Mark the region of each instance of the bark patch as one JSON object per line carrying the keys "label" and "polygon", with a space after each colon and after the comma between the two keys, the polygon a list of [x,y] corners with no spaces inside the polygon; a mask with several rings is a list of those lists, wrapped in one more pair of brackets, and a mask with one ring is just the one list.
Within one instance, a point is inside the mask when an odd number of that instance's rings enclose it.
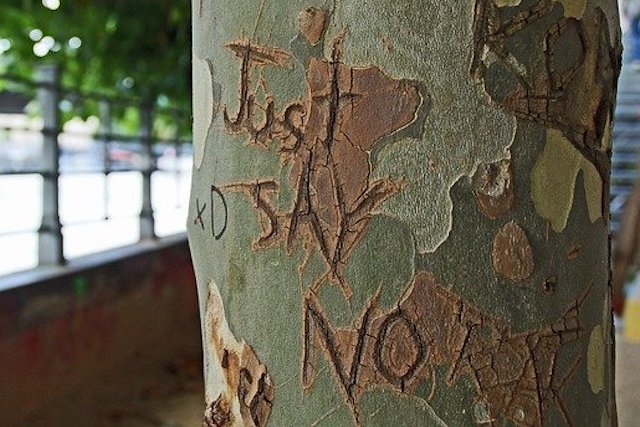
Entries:
{"label": "bark patch", "polygon": [[479,206],[484,215],[490,219],[496,219],[505,215],[511,210],[514,204],[515,194],[513,184],[513,179],[510,160],[505,159],[495,163],[483,164],[480,165],[473,179],[474,193]]}
{"label": "bark patch", "polygon": [[[595,166],[582,156],[562,133],[554,129],[548,129],[545,146],[534,165],[531,175],[531,195],[536,209],[540,216],[549,220],[554,231],[560,233],[565,229],[573,203],[575,192],[584,190],[586,197],[589,219],[594,222],[603,215],[603,206],[609,206],[602,198],[602,193],[608,191]],[[580,171],[583,176],[583,186],[576,186],[577,177]]]}
{"label": "bark patch", "polygon": [[275,394],[275,388],[265,365],[261,363],[252,347],[246,343],[236,341],[229,329],[225,318],[220,296],[215,285],[211,284],[208,297],[205,318],[205,332],[211,354],[211,358],[206,361],[207,371],[216,380],[207,382],[207,386],[215,387],[216,398],[212,399],[213,390],[207,389],[206,397],[208,402],[202,426],[208,427],[215,426],[224,427],[241,424],[245,426],[261,427],[266,425],[272,408]]}
{"label": "bark patch", "polygon": [[202,424],[203,427],[230,427],[234,425],[235,419],[231,411],[231,403],[222,395],[206,408],[204,418]]}
{"label": "bark patch", "polygon": [[205,148],[208,131],[218,110],[219,93],[214,89],[214,85],[212,73],[212,65],[208,60],[200,58],[193,54],[193,77],[194,81],[198,81],[203,87],[199,90],[193,89],[193,107],[194,117],[193,124],[194,128],[193,132],[194,148],[194,163],[197,169],[200,169],[204,158]]}
{"label": "bark patch", "polygon": [[582,247],[578,244],[573,244],[575,245],[572,245],[567,253],[567,258],[570,260],[575,260],[578,258],[581,248]]}
{"label": "bark patch", "polygon": [[495,272],[507,278],[516,282],[521,282],[530,277],[534,269],[534,263],[532,250],[528,239],[524,230],[515,222],[511,221],[499,230],[493,241],[491,258],[493,266]]}
{"label": "bark patch", "polygon": [[315,45],[320,41],[324,34],[326,26],[327,14],[327,10],[311,7],[305,10],[300,12],[298,16],[298,27],[301,33],[313,47]]}
{"label": "bark patch", "polygon": [[275,391],[275,389],[270,377],[267,372],[266,366],[259,361],[253,349],[249,346],[245,345],[243,357],[243,364],[240,369],[239,373],[238,396],[240,400],[240,408],[243,420],[245,425],[251,425],[250,420],[254,425],[258,427],[267,425],[268,418],[271,412]]}
{"label": "bark patch", "polygon": [[597,325],[591,332],[588,346],[587,363],[587,368],[588,380],[592,391],[595,395],[604,389],[605,359],[605,347],[603,329],[601,325]]}

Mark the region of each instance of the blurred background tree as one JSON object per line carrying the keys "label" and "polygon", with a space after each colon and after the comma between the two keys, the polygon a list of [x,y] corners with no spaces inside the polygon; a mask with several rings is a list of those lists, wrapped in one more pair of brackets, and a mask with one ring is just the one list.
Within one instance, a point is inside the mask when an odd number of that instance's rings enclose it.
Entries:
{"label": "blurred background tree", "polygon": [[[84,92],[95,92],[110,96],[114,95],[139,97],[159,107],[175,107],[188,111],[190,107],[191,85],[191,55],[190,0],[4,0],[0,22],[0,74],[7,73],[31,79],[36,65],[43,63],[56,63],[62,66],[62,85]],[[95,113],[86,110],[79,114],[85,116]]]}

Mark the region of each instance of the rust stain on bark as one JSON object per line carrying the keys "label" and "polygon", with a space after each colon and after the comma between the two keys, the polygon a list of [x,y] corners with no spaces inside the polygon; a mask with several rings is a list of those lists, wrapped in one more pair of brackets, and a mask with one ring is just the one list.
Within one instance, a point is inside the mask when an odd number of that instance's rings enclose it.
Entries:
{"label": "rust stain on bark", "polygon": [[417,120],[416,114],[423,101],[417,85],[409,81],[390,78],[376,67],[352,68],[341,62],[341,35],[334,42],[331,59],[312,58],[309,62],[306,78],[308,90],[307,99],[291,101],[282,113],[277,113],[271,98],[267,93],[267,103],[263,108],[265,117],[259,126],[254,125],[255,95],[250,84],[250,68],[271,64],[282,64],[274,59],[257,61],[251,59],[254,52],[261,52],[260,58],[278,56],[284,59],[285,54],[273,48],[255,46],[248,42],[227,45],[242,59],[239,110],[235,119],[229,119],[225,108],[225,122],[229,133],[248,133],[249,142],[267,147],[274,140],[279,141],[278,151],[283,161],[292,165],[290,183],[294,190],[293,206],[284,212],[274,206],[271,197],[279,192],[279,184],[270,179],[230,183],[223,187],[228,191],[241,193],[248,196],[259,213],[262,233],[254,243],[254,249],[262,249],[283,242],[290,254],[298,242],[308,251],[317,250],[328,268],[311,286],[315,289],[327,282],[339,286],[347,299],[353,292],[344,277],[344,269],[352,250],[366,228],[375,210],[388,198],[400,191],[402,183],[386,178],[371,180],[370,151],[380,139],[389,136]]}
{"label": "rust stain on bark", "polygon": [[513,208],[515,196],[511,166],[511,162],[505,159],[495,163],[485,164],[480,165],[473,179],[474,193],[479,206],[484,215],[491,219],[496,219],[506,214]]}
{"label": "rust stain on bark", "polygon": [[320,41],[324,34],[326,28],[327,18],[328,14],[326,10],[314,7],[310,7],[300,12],[298,16],[298,27],[301,33],[313,47],[315,45]]}
{"label": "rust stain on bark", "polygon": [[512,220],[499,230],[493,241],[491,257],[493,267],[495,272],[516,282],[520,282],[530,277],[534,269],[534,263],[532,250],[528,239],[524,230]]}
{"label": "rust stain on bark", "polygon": [[380,310],[376,304],[378,292],[372,297],[354,326],[335,328],[330,322],[315,294],[309,291],[304,299],[302,378],[303,388],[312,389],[317,369],[316,359],[318,351],[323,352],[345,401],[350,407],[356,424],[361,424],[359,400],[367,390],[378,387],[388,388],[405,395],[413,395],[422,380],[431,379],[432,385],[431,398],[437,390],[436,369],[447,368],[445,385],[451,387],[464,379],[471,381],[477,392],[476,401],[482,402],[490,420],[507,419],[518,425],[541,426],[552,407],[557,408],[570,425],[569,415],[564,407],[562,393],[581,362],[579,357],[563,372],[558,372],[557,357],[564,345],[585,335],[579,317],[579,311],[589,292],[590,288],[568,307],[562,317],[555,322],[527,332],[513,333],[509,325],[500,319],[482,312],[472,304],[440,285],[430,272],[420,271],[398,303],[389,311]]}

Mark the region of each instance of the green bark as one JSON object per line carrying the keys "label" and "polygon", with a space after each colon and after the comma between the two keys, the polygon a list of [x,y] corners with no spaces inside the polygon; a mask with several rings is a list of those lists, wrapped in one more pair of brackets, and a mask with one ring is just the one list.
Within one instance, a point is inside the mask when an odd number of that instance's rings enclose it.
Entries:
{"label": "green bark", "polygon": [[613,390],[613,349],[607,239],[610,129],[620,57],[618,19],[615,0],[468,0],[461,2],[366,0],[307,1],[243,0],[232,2],[194,0],[194,127],[195,159],[189,228],[201,306],[205,355],[206,405],[204,425],[468,425],[488,423],[514,425],[611,425],[616,420]]}

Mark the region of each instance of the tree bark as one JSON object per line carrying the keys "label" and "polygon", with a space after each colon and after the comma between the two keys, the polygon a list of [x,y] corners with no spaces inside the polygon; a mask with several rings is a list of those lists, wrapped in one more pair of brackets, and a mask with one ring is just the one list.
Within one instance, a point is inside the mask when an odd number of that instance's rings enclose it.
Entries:
{"label": "tree bark", "polygon": [[610,134],[621,49],[615,0],[442,0],[222,1],[193,0],[194,127],[195,164],[188,226],[199,289],[205,357],[206,399],[204,426],[257,425],[592,425],[616,424],[608,234]]}

